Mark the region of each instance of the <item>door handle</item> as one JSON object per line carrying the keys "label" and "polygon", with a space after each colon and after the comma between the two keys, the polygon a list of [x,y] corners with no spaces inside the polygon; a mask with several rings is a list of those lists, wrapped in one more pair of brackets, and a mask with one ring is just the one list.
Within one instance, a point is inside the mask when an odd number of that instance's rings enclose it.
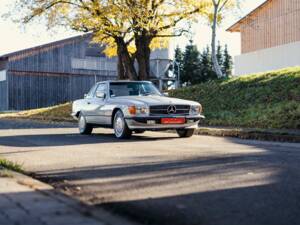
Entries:
{"label": "door handle", "polygon": [[91,104],[91,102],[87,102],[87,104]]}

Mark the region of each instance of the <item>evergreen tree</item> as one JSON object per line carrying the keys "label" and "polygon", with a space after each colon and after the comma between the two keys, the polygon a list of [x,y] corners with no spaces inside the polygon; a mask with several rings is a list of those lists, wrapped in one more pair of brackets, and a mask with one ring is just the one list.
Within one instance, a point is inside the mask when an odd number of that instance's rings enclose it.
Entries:
{"label": "evergreen tree", "polygon": [[201,54],[200,59],[200,78],[201,82],[204,82],[209,80],[216,79],[217,77],[217,76],[213,69],[211,58],[211,54],[209,46],[207,46],[203,51]]}
{"label": "evergreen tree", "polygon": [[216,54],[216,57],[218,61],[218,63],[221,67],[222,69],[223,61],[223,56],[222,47],[220,43],[221,42],[218,42]]}
{"label": "evergreen tree", "polygon": [[[181,84],[191,85],[219,78],[213,68],[213,66],[210,47],[208,46],[200,53],[197,49],[196,44],[195,46],[191,40],[190,42],[186,47],[183,53],[178,46],[175,50],[175,59],[180,65],[179,69],[175,64],[175,73],[177,77],[180,68],[181,80]],[[232,67],[232,58],[229,54],[227,45],[224,46],[224,51],[219,41],[218,43],[217,50],[217,59],[221,67],[223,74],[227,77],[231,75]]]}
{"label": "evergreen tree", "polygon": [[226,77],[228,77],[232,75],[232,67],[233,63],[232,58],[229,53],[228,51],[228,47],[226,44],[225,47],[223,54],[222,73],[226,75]]}
{"label": "evergreen tree", "polygon": [[196,84],[200,82],[200,72],[201,74],[200,65],[200,59],[199,61],[200,54],[196,46],[196,45],[193,44],[192,39],[189,44],[186,46],[183,59],[183,69],[181,77],[181,80],[182,84],[191,85]]}
{"label": "evergreen tree", "polygon": [[174,74],[177,79],[180,73],[181,76],[182,75],[183,61],[184,54],[183,53],[180,47],[178,45],[175,50],[174,60],[176,63],[174,65],[175,69],[174,67]]}

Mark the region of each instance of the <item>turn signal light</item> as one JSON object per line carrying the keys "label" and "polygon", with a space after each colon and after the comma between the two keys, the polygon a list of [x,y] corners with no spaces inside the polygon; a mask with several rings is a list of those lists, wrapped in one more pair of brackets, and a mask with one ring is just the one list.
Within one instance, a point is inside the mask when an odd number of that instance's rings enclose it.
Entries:
{"label": "turn signal light", "polygon": [[136,113],[137,111],[135,106],[130,106],[129,105],[128,110],[131,115],[136,115]]}

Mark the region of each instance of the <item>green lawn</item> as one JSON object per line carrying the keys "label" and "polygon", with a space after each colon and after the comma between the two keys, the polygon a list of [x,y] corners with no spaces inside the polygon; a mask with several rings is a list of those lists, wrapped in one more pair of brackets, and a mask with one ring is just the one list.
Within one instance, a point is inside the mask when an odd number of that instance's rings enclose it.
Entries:
{"label": "green lawn", "polygon": [[193,86],[171,91],[170,96],[198,101],[203,105],[204,111],[206,118],[204,122],[206,125],[227,126],[266,128],[275,128],[300,129],[300,67],[296,67],[267,73],[249,75],[237,78],[233,78],[221,81],[212,81]]}

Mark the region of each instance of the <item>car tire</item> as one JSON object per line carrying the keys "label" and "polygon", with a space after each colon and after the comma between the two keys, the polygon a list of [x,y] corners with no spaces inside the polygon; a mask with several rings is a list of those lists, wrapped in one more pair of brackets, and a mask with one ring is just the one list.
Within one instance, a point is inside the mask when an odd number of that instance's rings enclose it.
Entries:
{"label": "car tire", "polygon": [[180,138],[185,138],[192,137],[195,131],[195,129],[177,129],[176,131]]}
{"label": "car tire", "polygon": [[91,134],[93,130],[93,126],[87,123],[86,120],[85,116],[80,113],[78,121],[78,125],[80,134],[85,135],[89,135]]}
{"label": "car tire", "polygon": [[128,127],[124,117],[124,115],[121,110],[118,110],[115,115],[114,118],[113,125],[114,131],[114,135],[115,133],[116,138],[121,139],[129,139],[131,137],[132,133],[132,132]]}

